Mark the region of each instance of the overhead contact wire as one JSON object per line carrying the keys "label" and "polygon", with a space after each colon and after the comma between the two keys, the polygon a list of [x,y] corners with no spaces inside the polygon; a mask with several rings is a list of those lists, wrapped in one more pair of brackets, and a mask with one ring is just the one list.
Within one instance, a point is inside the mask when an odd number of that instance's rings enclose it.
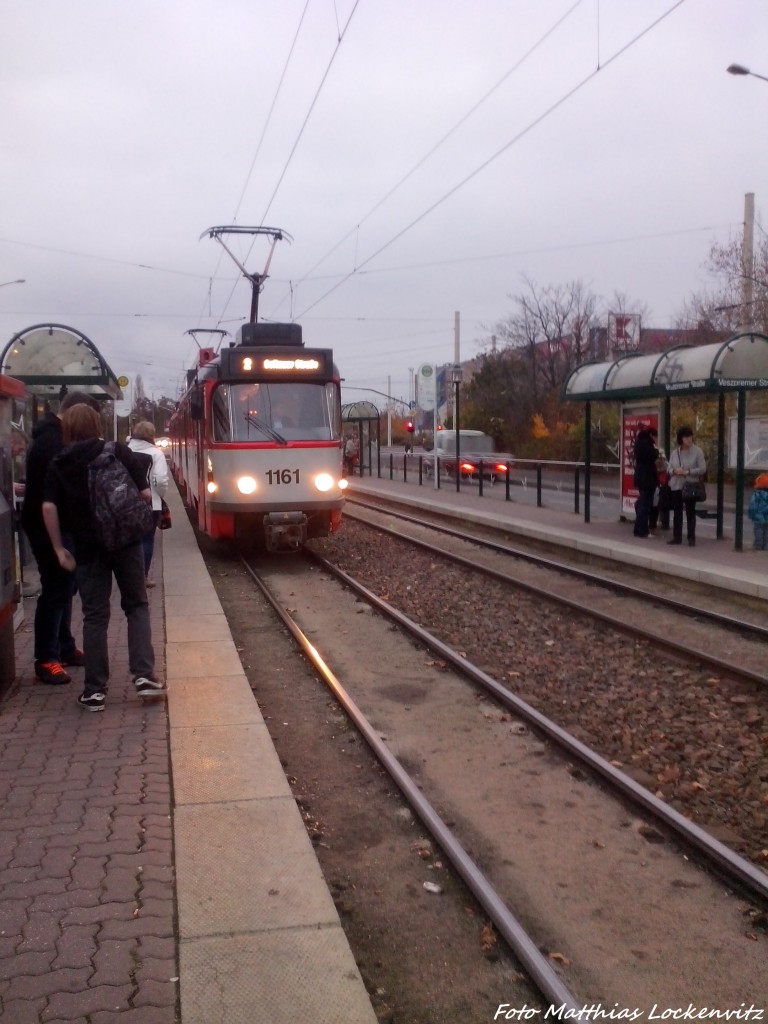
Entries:
{"label": "overhead contact wire", "polygon": [[[338,36],[336,45],[300,128],[296,138],[261,219],[260,224],[265,223],[270,209],[279,190],[320,95],[353,17],[361,0],[355,0],[354,6],[343,28]],[[221,324],[224,315],[234,295],[237,286],[236,282],[222,310],[217,324]],[[247,251],[245,262],[249,259],[255,240]],[[302,15],[302,22],[306,11],[305,5],[305,11]]]}
{"label": "overhead contact wire", "polygon": [[525,136],[575,95],[604,69],[608,67],[683,4],[686,0],[678,0],[672,6],[615,53],[602,65],[593,70],[474,170],[381,246],[357,267],[348,273],[336,284],[298,314],[296,320],[313,309],[368,264],[438,208]]}
{"label": "overhead contact wire", "polygon": [[528,50],[424,155],[357,223],[354,227],[307,271],[295,284],[301,284],[350,237],[422,166],[507,80],[560,26],[585,0],[577,0]]}
{"label": "overhead contact wire", "polygon": [[[248,187],[278,100],[279,95],[294,53],[310,0],[306,0],[287,56],[265,120],[264,125],[239,198],[232,219],[232,223],[236,223],[239,212]],[[217,321],[217,327],[221,325],[225,313],[234,295],[239,281],[235,281]],[[218,274],[224,254],[221,249],[213,274],[209,280],[209,289],[207,298],[210,310],[210,297],[212,284]],[[204,315],[204,310],[198,315],[198,327]]]}

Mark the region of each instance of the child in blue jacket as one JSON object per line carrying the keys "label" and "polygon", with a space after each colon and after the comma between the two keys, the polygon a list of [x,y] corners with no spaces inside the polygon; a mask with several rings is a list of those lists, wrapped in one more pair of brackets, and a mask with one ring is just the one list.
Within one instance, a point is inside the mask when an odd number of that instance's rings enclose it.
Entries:
{"label": "child in blue jacket", "polygon": [[754,533],[754,542],[753,546],[755,550],[765,550],[768,546],[768,473],[762,473],[756,478],[753,491],[748,508],[748,516],[753,523]]}

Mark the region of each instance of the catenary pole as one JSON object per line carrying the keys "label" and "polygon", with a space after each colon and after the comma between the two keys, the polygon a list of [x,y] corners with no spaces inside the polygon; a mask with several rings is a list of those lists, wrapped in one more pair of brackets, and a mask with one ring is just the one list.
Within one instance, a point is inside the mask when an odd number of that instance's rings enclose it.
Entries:
{"label": "catenary pole", "polygon": [[753,302],[754,261],[753,257],[754,241],[754,193],[746,193],[745,197],[744,210],[744,223],[742,253],[742,325],[745,330],[752,330],[754,321]]}

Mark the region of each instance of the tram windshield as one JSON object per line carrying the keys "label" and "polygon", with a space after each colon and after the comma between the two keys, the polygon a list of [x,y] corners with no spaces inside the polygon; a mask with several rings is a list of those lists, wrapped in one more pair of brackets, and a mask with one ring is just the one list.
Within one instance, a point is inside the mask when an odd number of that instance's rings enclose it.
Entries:
{"label": "tram windshield", "polygon": [[212,394],[212,426],[213,440],[217,442],[273,442],[281,444],[291,441],[331,441],[340,439],[341,429],[338,388],[332,383],[292,382],[286,383],[254,383],[220,384]]}

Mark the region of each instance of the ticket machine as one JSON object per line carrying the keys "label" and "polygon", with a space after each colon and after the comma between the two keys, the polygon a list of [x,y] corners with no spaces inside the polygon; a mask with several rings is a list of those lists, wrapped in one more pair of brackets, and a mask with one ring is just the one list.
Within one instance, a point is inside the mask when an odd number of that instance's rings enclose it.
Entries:
{"label": "ticket machine", "polygon": [[23,418],[26,391],[22,383],[11,377],[0,375],[0,698],[4,695],[13,683],[15,676],[14,627],[14,613],[20,601],[20,574],[17,562],[17,549],[14,531],[14,454],[12,440],[13,424]]}

